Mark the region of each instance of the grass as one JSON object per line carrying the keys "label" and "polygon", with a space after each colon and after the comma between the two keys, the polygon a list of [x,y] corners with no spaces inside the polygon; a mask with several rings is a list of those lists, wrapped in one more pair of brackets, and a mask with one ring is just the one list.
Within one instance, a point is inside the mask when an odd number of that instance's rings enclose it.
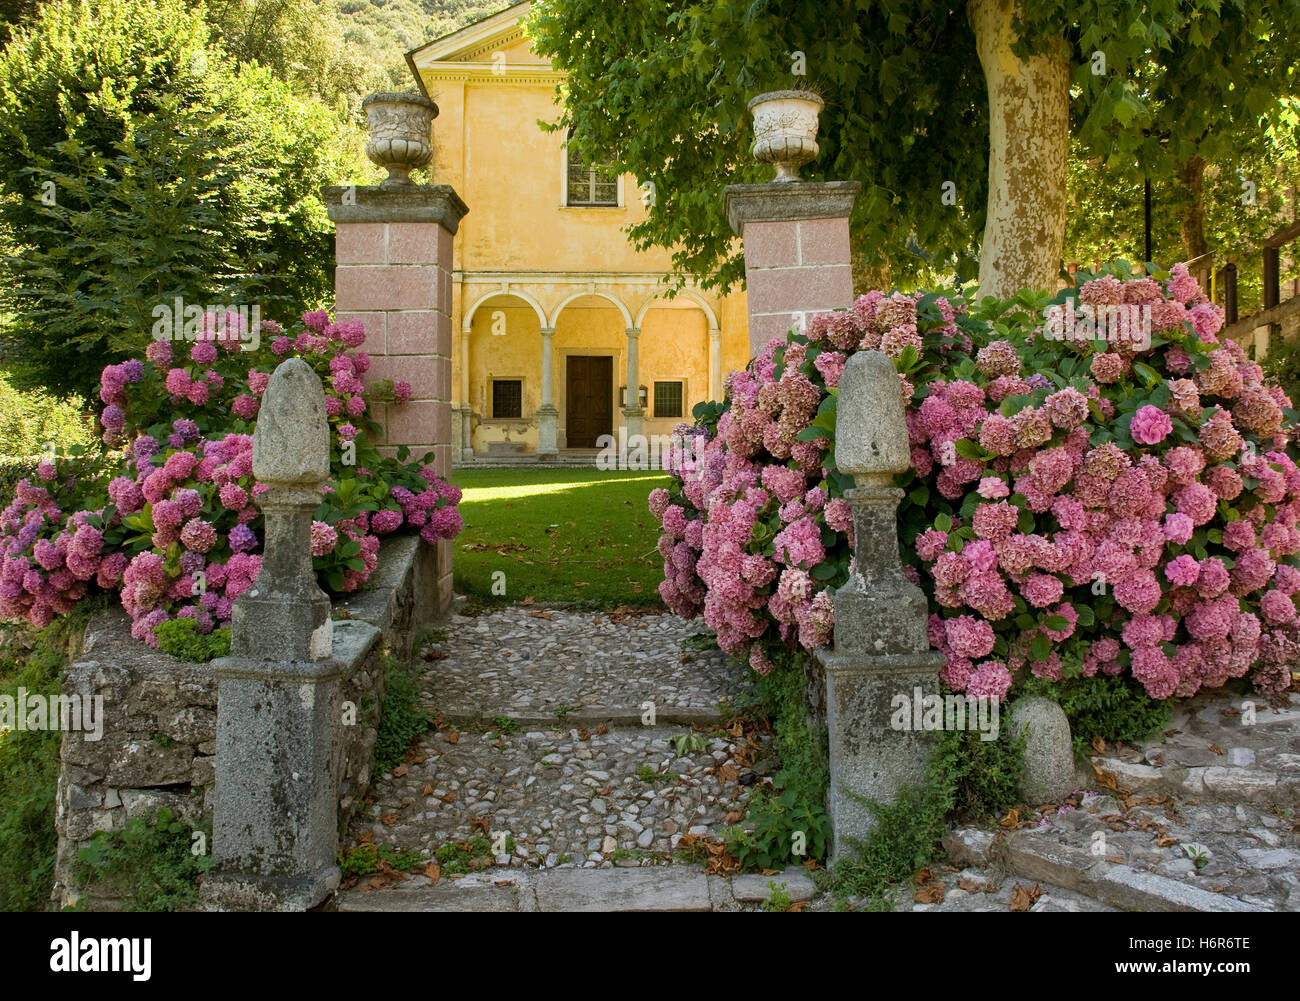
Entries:
{"label": "grass", "polygon": [[663,473],[585,469],[473,469],[457,471],[453,480],[465,491],[459,508],[466,522],[463,534],[456,540],[455,585],[459,592],[486,602],[572,601],[587,607],[660,604],[656,589],[663,578],[663,562],[656,550],[660,526],[645,504],[650,491],[669,482]]}

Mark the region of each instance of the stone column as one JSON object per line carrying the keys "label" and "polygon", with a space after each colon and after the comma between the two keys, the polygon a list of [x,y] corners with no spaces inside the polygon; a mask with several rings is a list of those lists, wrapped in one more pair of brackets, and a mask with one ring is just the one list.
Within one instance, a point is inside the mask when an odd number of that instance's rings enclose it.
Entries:
{"label": "stone column", "polygon": [[543,461],[557,458],[558,453],[557,438],[558,409],[553,402],[553,339],[555,332],[555,327],[542,327],[540,331],[542,344],[541,404],[538,409],[539,442],[538,447],[538,458]]}
{"label": "stone column", "polygon": [[[391,455],[405,444],[416,458],[432,451],[435,471],[445,478],[451,468],[451,362],[452,244],[460,222],[468,210],[454,190],[444,185],[410,185],[396,188],[345,186],[326,187],[323,193],[330,219],[336,224],[336,318],[361,320],[367,333],[365,348],[373,360],[365,378],[408,382],[412,388],[411,400],[399,406],[376,404],[373,417],[386,431],[380,450]],[[451,606],[453,542],[445,540],[437,543],[437,609]],[[462,418],[462,436],[469,423]]]}
{"label": "stone column", "polygon": [[712,326],[709,330],[709,400],[721,402],[723,396],[722,353],[722,339],[720,329]]}
{"label": "stone column", "polygon": [[808,314],[852,306],[853,290],[848,219],[860,184],[855,181],[813,182],[793,181],[729,186],[725,189],[727,215],[732,229],[744,242],[750,348],[751,357],[758,354],[771,339],[786,336],[792,327],[801,328]]}
{"label": "stone column", "polygon": [[911,705],[918,690],[925,696],[939,695],[943,656],[928,645],[926,596],[902,574],[897,527],[897,506],[904,492],[893,485],[893,476],[910,467],[909,443],[897,373],[891,360],[880,352],[860,352],[849,359],[840,380],[836,427],[836,454],[839,471],[854,475],[856,487],[845,494],[854,515],[854,559],[850,579],[834,596],[834,642],[832,652],[824,658],[830,755],[829,807],[836,859],[852,849],[854,841],[866,840],[876,822],[867,800],[888,805],[905,785],[922,783],[928,753],[921,731],[891,729],[895,696],[904,695]]}
{"label": "stone column", "polygon": [[238,598],[233,609],[231,656],[215,661],[218,689],[216,788],[213,846],[217,869],[202,884],[206,907],[228,910],[304,910],[319,904],[338,887],[338,781],[332,755],[334,728],[339,719],[339,667],[332,659],[332,629],[329,600],[317,585],[311,563],[309,528],[329,471],[330,440],[320,377],[303,361],[294,357],[282,363],[270,378],[254,433],[253,475],[269,488],[256,499],[265,516],[265,543],[261,571],[250,589]]}
{"label": "stone column", "polygon": [[640,405],[639,386],[639,368],[638,343],[640,328],[630,326],[626,328],[627,342],[626,384],[627,388],[626,405],[623,412],[625,418],[626,434],[629,441],[635,436],[642,435],[644,410]]}
{"label": "stone column", "polygon": [[460,378],[461,413],[460,438],[454,443],[460,449],[462,462],[473,458],[472,435],[472,407],[470,393],[471,386],[470,367],[471,329],[467,327],[462,330],[461,347]]}

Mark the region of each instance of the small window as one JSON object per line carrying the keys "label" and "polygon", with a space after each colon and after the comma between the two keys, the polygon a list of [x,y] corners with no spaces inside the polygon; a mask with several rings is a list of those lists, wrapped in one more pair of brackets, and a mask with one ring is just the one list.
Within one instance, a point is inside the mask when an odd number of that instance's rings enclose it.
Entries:
{"label": "small window", "polygon": [[567,183],[566,204],[573,206],[618,206],[618,176],[606,167],[589,165],[575,147],[571,145],[567,147]]}
{"label": "small window", "polygon": [[522,419],[522,380],[492,380],[492,417],[500,419]]}
{"label": "small window", "polygon": [[679,381],[655,381],[654,386],[654,417],[659,418],[681,418],[683,414],[683,383]]}

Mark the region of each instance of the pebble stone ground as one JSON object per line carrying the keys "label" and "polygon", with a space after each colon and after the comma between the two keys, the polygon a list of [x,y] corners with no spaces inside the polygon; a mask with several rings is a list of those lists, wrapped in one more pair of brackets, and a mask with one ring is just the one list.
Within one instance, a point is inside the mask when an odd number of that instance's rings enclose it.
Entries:
{"label": "pebble stone ground", "polygon": [[[348,844],[367,839],[432,858],[438,847],[485,835],[499,848],[494,868],[432,884],[423,876],[361,884],[339,894],[343,910],[754,910],[778,887],[805,910],[832,907],[799,867],[773,877],[708,875],[673,852],[688,833],[714,835],[738,819],[745,786],[770,770],[770,752],[721,729],[742,679],[720,652],[690,648],[700,623],[628,610],[598,613],[517,605],[450,619],[444,634],[421,651],[423,708],[441,723],[416,744],[401,767],[376,779],[368,807],[352,823]],[[988,830],[962,830],[949,835],[947,859],[892,895],[893,909],[905,911],[1035,911],[1226,909],[1300,910],[1300,696],[1279,710],[1226,693],[1201,695],[1176,709],[1167,729],[1144,743],[1105,748],[1092,756],[1093,774],[1080,771],[1077,792],[1058,804],[1036,804]],[[696,730],[696,746],[677,748],[673,740]]]}
{"label": "pebble stone ground", "polygon": [[[475,616],[455,615],[441,637],[420,652],[422,708],[441,723],[414,746],[401,766],[376,780],[367,814],[356,818],[349,833],[353,843],[367,836],[402,851],[417,849],[430,858],[438,847],[484,835],[498,849],[496,864],[509,867],[598,869],[649,867],[670,861],[680,839],[689,833],[713,835],[738,819],[737,805],[763,765],[764,748],[722,728],[731,716],[728,704],[744,684],[721,651],[689,649],[687,642],[701,627],[670,615],[625,611],[595,613],[517,605]],[[694,733],[690,746],[673,740]]]}

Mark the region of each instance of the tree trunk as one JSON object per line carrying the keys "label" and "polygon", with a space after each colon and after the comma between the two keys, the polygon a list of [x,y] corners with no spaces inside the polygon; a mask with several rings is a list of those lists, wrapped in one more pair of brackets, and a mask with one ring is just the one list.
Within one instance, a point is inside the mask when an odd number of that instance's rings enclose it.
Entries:
{"label": "tree trunk", "polygon": [[1054,289],[1058,288],[1067,208],[1066,182],[1069,135],[1069,68],[1063,40],[1053,40],[1047,50],[1023,61],[1013,53],[1015,0],[970,0],[967,10],[986,80],[990,112],[989,189],[986,224],[981,248],[979,293],[1008,297],[1023,288]]}
{"label": "tree trunk", "polygon": [[1181,235],[1187,261],[1208,253],[1209,249],[1205,232],[1205,208],[1203,186],[1206,162],[1198,156],[1194,156],[1180,166],[1178,173],[1183,186],[1187,189],[1183,196],[1185,200],[1182,207]]}

